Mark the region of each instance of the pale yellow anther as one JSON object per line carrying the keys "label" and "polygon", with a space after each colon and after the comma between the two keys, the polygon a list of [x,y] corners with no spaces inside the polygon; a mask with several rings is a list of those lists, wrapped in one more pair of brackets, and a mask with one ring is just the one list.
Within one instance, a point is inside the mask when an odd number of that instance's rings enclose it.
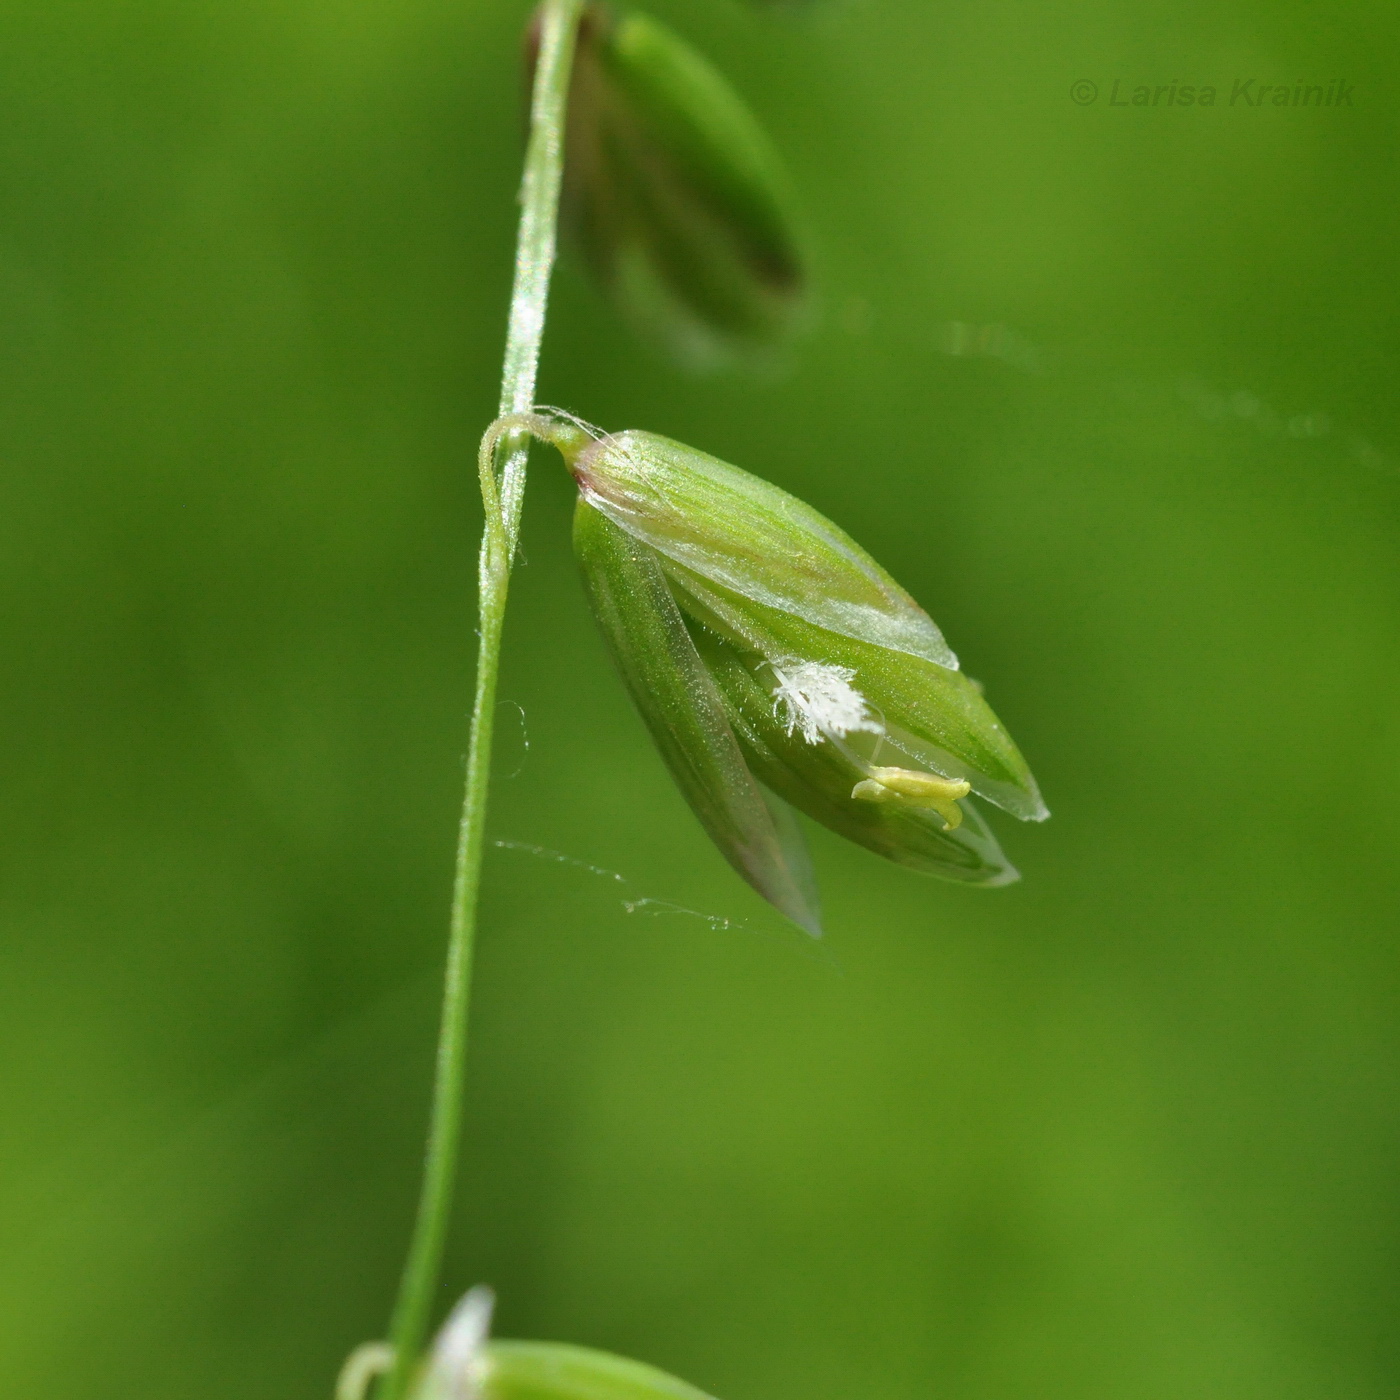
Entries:
{"label": "pale yellow anther", "polygon": [[962,812],[957,803],[957,799],[967,796],[972,789],[966,780],[951,780],[932,773],[895,767],[871,767],[868,778],[856,784],[852,791],[852,798],[876,802],[897,802],[917,808],[935,810],[945,821],[945,830],[953,830],[962,823]]}

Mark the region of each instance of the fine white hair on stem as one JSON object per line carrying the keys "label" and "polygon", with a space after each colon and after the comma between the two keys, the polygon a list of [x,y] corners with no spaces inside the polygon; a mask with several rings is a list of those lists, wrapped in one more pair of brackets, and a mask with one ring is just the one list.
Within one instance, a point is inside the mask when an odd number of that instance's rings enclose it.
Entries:
{"label": "fine white hair on stem", "polygon": [[577,415],[565,409],[556,406],[539,404],[534,407],[535,414],[567,421],[585,433],[595,441],[605,441],[613,435],[606,432]]}
{"label": "fine white hair on stem", "polygon": [[521,760],[514,771],[507,776],[508,781],[518,776],[523,769],[530,750],[530,743],[525,710],[517,701],[499,701],[498,707],[509,705],[518,712],[520,721],[522,748],[522,755]]}
{"label": "fine white hair on stem", "polygon": [[[648,913],[673,913],[698,918],[714,929],[727,930],[747,927],[743,924],[721,915],[709,914],[686,907],[666,899],[639,895],[636,899],[622,899],[622,908],[630,914],[643,910]],[[615,871],[534,844],[498,839],[492,843],[498,848],[524,852],[560,864],[573,867],[624,885],[632,883],[626,877]]]}
{"label": "fine white hair on stem", "polygon": [[799,731],[807,744],[816,745],[827,739],[839,740],[854,732],[866,732],[883,736],[885,726],[873,715],[865,697],[852,685],[856,672],[850,668],[823,662],[801,660],[788,663],[769,663],[777,682],[773,692],[775,714],[789,736]]}

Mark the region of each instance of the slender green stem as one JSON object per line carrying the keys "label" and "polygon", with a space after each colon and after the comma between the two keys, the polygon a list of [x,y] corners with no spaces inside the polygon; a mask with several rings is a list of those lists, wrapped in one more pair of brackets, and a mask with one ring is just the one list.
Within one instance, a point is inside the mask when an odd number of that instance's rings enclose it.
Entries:
{"label": "slender green stem", "polygon": [[[402,1400],[413,1379],[432,1313],[457,1171],[465,1076],[472,959],[483,850],[500,651],[511,563],[515,552],[525,480],[528,434],[515,428],[504,435],[489,431],[481,447],[481,470],[485,523],[480,556],[479,648],[463,811],[459,834],[434,1089],[419,1210],[390,1330],[395,1362],[381,1391],[381,1400]],[[577,21],[583,0],[545,0],[542,19],[521,198],[522,205],[501,397],[501,413],[524,413],[532,406],[555,246],[567,102]]]}

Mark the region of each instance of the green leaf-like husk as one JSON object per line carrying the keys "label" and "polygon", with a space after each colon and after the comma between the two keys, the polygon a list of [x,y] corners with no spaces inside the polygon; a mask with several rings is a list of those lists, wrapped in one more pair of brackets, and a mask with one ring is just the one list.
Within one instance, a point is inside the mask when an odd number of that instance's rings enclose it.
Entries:
{"label": "green leaf-like husk", "polygon": [[964,675],[915,657],[842,635],[733,593],[669,561],[663,565],[680,607],[692,618],[731,641],[756,672],[766,664],[796,658],[843,667],[854,673],[854,685],[880,720],[884,731],[883,754],[870,754],[871,761],[901,763],[969,782],[974,792],[1024,820],[1043,820],[1049,813],[1023,756],[975,684]]}
{"label": "green leaf-like husk", "polygon": [[807,503],[750,473],[682,443],[645,431],[629,431],[602,438],[577,452],[570,464],[584,494],[614,523],[686,569],[745,598],[803,619],[819,628],[955,670],[959,664],[936,625],[910,595],[856,542]]}
{"label": "green leaf-like husk", "polygon": [[484,1400],[711,1400],[704,1392],[661,1370],[633,1360],[602,1351],[556,1343],[520,1341],[491,1341],[484,1346],[480,1366],[480,1379],[472,1392]]}
{"label": "green leaf-like husk", "polygon": [[799,733],[788,734],[775,715],[771,679],[761,655],[735,645],[692,619],[691,632],[698,649],[725,702],[731,725],[752,773],[784,799],[831,830],[895,862],[943,878],[980,886],[1000,886],[1019,878],[971,800],[962,799],[963,823],[953,831],[944,831],[942,819],[934,813],[894,803],[873,803],[852,798],[852,787],[866,775],[841,747],[830,742],[809,745]]}
{"label": "green leaf-like husk", "polygon": [[602,5],[589,5],[582,23],[570,107],[564,197],[564,228],[622,313],[646,336],[660,342],[685,362],[701,366],[752,354],[776,343],[796,326],[804,299],[805,275],[787,182],[772,144],[746,106],[721,75],[687,43],[649,16],[629,12],[616,18]]}
{"label": "green leaf-like husk", "polygon": [[738,873],[785,915],[816,936],[820,933],[819,908],[804,845],[790,816],[776,823],[772,808],[746,764],[728,720],[725,703],[704,666],[674,600],[656,553],[580,499],[575,515],[574,542],[593,610],[619,671],[673,778],[708,834]]}

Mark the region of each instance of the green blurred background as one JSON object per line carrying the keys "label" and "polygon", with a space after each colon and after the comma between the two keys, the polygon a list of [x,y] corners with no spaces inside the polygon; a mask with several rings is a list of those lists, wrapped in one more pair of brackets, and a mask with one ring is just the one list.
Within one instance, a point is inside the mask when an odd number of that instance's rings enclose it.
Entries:
{"label": "green blurred background", "polygon": [[[672,1369],[727,1400],[1392,1397],[1400,1386],[1396,916],[1400,283],[1396,275],[1399,25],[1389,4],[852,0],[795,22],[726,1],[654,0],[745,92],[787,155],[811,225],[822,314],[782,375],[687,379],[632,342],[571,266],[558,274],[540,395],[606,426],[661,430],[774,479],[840,521],[929,607],[1027,751],[1056,815],[1045,827],[999,826],[1025,882],[990,895],[925,881],[814,831],[830,931],[820,946],[790,931],[732,876],[670,786],[594,636],[567,547],[571,486],[541,453],[508,631],[493,836],[622,873],[627,885],[512,847],[488,858],[465,1175],[442,1303],[480,1279],[499,1289],[499,1332],[602,1345]],[[519,3],[481,0],[10,0],[0,13],[0,620],[4,651],[0,932],[0,1394],[238,1400],[325,1397],[342,1355],[384,1328],[416,1194],[472,663],[475,444],[497,397],[520,157]],[[1352,110],[1230,109],[1231,81],[1354,83]],[[1110,110],[1112,80],[1221,84],[1218,109]],[[624,909],[642,895],[709,916]]]}

